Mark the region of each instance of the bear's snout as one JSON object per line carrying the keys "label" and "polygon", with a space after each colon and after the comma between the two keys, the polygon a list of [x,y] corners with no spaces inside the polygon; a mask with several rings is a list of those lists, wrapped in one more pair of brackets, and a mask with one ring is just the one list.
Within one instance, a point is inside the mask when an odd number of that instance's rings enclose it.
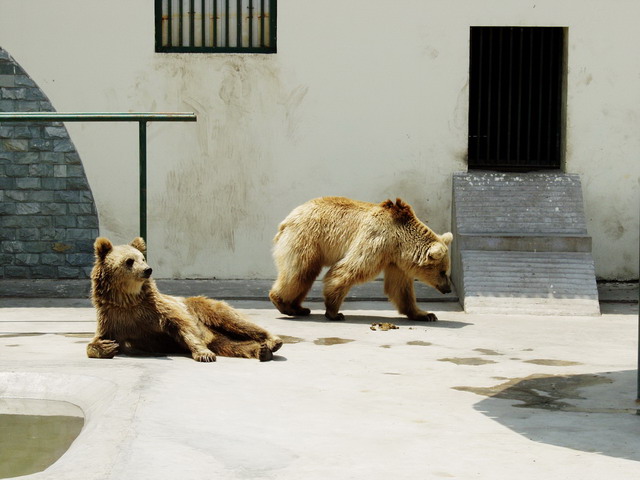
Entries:
{"label": "bear's snout", "polygon": [[152,273],[152,269],[150,266],[143,271],[143,277],[146,278],[150,278],[150,277]]}
{"label": "bear's snout", "polygon": [[452,292],[450,279],[447,275],[446,279],[441,279],[445,281],[438,282],[440,283],[435,287],[440,293],[445,294]]}

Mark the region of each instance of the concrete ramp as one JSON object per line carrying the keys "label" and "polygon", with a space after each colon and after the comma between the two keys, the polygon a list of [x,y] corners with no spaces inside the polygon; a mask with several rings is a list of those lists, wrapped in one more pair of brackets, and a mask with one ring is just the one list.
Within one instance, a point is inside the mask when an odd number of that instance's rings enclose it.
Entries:
{"label": "concrete ramp", "polygon": [[591,239],[587,233],[580,180],[578,175],[555,173],[533,173],[519,174],[505,173],[472,172],[453,174],[453,228],[455,236],[452,253],[453,278],[461,302],[468,313],[575,315],[600,315],[594,264],[591,252]]}

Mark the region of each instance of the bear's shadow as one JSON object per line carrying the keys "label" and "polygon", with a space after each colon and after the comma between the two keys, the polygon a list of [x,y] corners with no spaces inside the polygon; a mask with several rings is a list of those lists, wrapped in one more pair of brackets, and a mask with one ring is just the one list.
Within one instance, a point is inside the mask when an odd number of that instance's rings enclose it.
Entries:
{"label": "bear's shadow", "polygon": [[317,313],[313,313],[308,316],[303,316],[293,317],[284,315],[277,317],[280,320],[288,320],[294,322],[302,322],[332,324],[345,324],[370,325],[376,323],[390,323],[400,327],[422,327],[445,328],[457,329],[472,325],[472,323],[458,321],[438,320],[434,322],[418,321],[400,317],[395,317],[391,315],[361,315],[350,313],[345,315],[344,320],[329,320],[323,314]]}
{"label": "bear's shadow", "polygon": [[[170,353],[166,354],[162,353],[142,353],[138,354],[119,354],[115,357],[126,358],[142,358],[158,360],[169,361],[174,361],[175,358],[181,358],[192,359],[191,354],[181,353]],[[280,355],[274,354],[271,361],[280,362],[288,361],[287,357]],[[218,358],[241,358],[239,357],[229,357],[218,355]],[[257,360],[255,359],[242,359],[245,360]],[[198,363],[208,363],[206,362],[195,362]],[[267,362],[258,362],[261,363],[269,363]],[[212,363],[217,363],[215,362],[209,362]]]}

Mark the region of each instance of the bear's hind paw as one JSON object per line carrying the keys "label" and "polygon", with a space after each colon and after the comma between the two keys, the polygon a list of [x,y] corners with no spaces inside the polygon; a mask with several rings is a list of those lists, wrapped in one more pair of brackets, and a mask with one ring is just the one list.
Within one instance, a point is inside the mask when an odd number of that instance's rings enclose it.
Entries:
{"label": "bear's hind paw", "polygon": [[265,344],[261,344],[259,352],[259,357],[258,357],[261,362],[271,361],[273,358],[273,353],[271,349]]}
{"label": "bear's hind paw", "polygon": [[215,362],[216,360],[216,355],[212,352],[208,350],[204,350],[197,352],[193,353],[193,359],[199,362],[209,363],[211,362]]}
{"label": "bear's hind paw", "polygon": [[437,316],[434,313],[421,311],[417,314],[409,317],[411,320],[418,321],[433,322],[438,320]]}

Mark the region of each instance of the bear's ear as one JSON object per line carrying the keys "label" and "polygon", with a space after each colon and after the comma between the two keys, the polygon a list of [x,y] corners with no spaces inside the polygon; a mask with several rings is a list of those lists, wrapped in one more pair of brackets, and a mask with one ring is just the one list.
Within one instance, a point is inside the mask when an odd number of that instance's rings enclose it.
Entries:
{"label": "bear's ear", "polygon": [[431,246],[428,251],[428,255],[431,259],[435,260],[439,260],[443,258],[447,253],[447,247],[440,242],[436,242]]}
{"label": "bear's ear", "polygon": [[143,238],[141,237],[136,237],[129,245],[137,249],[142,253],[146,255],[146,244]]}
{"label": "bear's ear", "polygon": [[390,200],[388,200],[382,203],[381,206],[389,210],[393,217],[398,221],[405,222],[413,218],[414,214],[411,206],[406,203],[401,199],[397,197],[395,204]]}
{"label": "bear's ear", "polygon": [[112,244],[107,238],[103,237],[98,237],[94,244],[94,248],[95,254],[97,259],[103,260],[107,255],[113,248]]}
{"label": "bear's ear", "polygon": [[453,239],[453,234],[450,232],[446,232],[448,233],[445,233],[440,237],[443,243],[448,246],[450,245]]}
{"label": "bear's ear", "polygon": [[395,204],[396,208],[401,209],[411,209],[411,207],[405,202],[400,198],[396,198],[396,202]]}

